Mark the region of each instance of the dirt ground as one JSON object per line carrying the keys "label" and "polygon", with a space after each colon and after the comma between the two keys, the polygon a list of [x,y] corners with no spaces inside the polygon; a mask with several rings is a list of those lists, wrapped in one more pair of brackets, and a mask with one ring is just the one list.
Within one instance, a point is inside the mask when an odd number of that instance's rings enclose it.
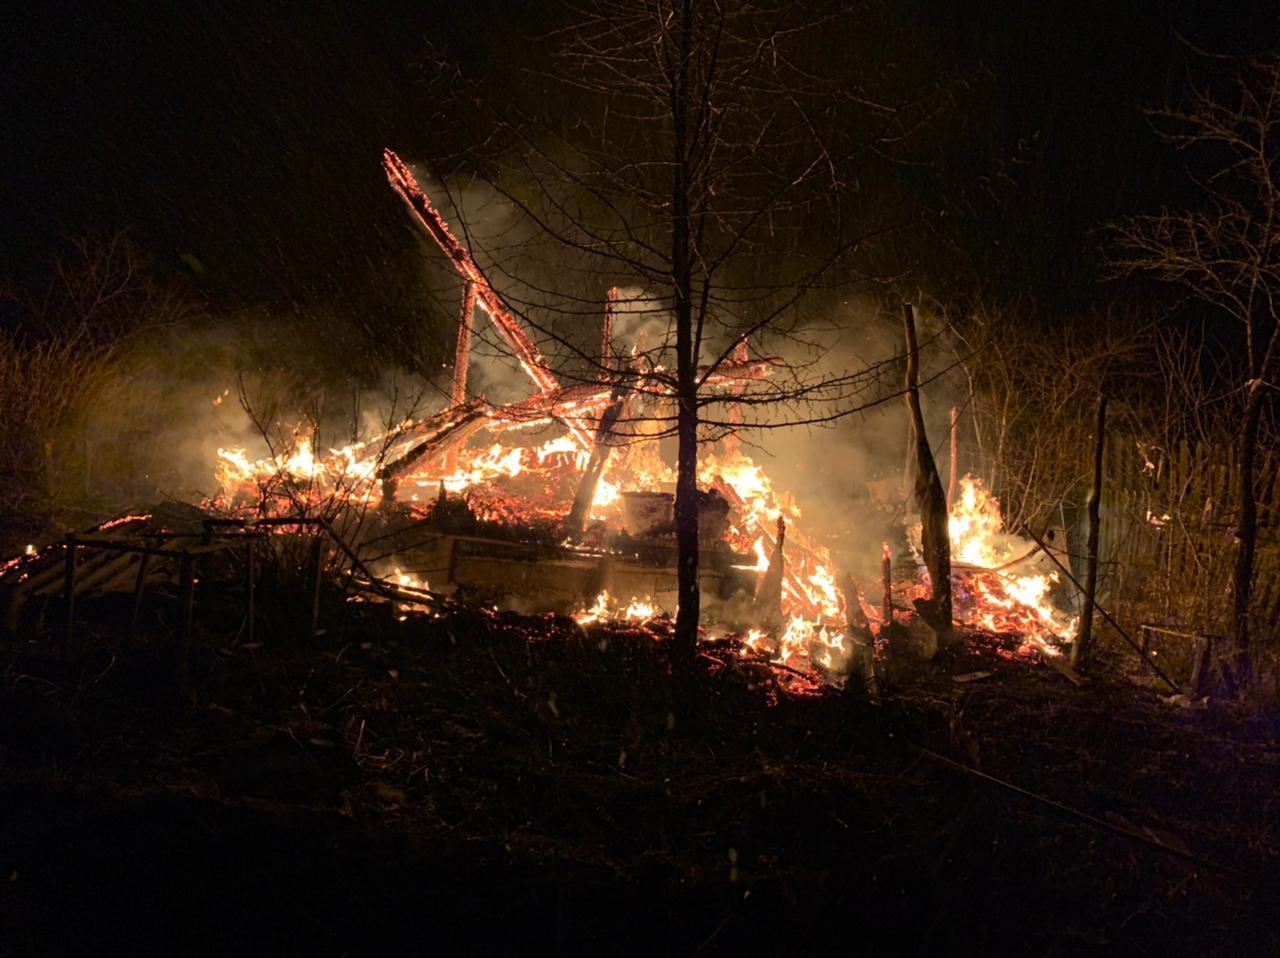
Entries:
{"label": "dirt ground", "polygon": [[[671,669],[665,644],[640,628],[582,629],[569,620],[456,611],[438,618],[396,615],[387,605],[333,605],[316,640],[304,641],[288,606],[263,619],[252,644],[230,611],[201,607],[187,691],[175,682],[175,607],[159,601],[131,640],[124,602],[85,603],[70,652],[58,650],[56,609],[0,648],[0,955],[151,954],[778,954],[845,953],[1043,955],[1259,955],[1280,953],[1280,724],[1274,711],[1237,706],[1175,707],[1135,681],[1122,654],[1112,650],[1083,689],[1050,669],[1001,656],[997,637],[970,636],[962,648],[931,662],[892,661],[881,702],[853,692],[790,693],[791,677],[709,644],[692,676]],[[958,770],[937,755],[1066,806],[1068,810]]]}

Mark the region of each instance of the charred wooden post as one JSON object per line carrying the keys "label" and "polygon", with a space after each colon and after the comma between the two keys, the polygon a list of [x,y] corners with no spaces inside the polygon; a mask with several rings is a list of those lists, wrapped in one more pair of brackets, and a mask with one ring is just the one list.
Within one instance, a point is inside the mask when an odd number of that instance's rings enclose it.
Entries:
{"label": "charred wooden post", "polygon": [[1100,504],[1102,493],[1105,440],[1105,423],[1107,400],[1105,395],[1100,395],[1098,403],[1096,417],[1092,488],[1087,501],[1087,519],[1088,523],[1085,583],[1082,608],[1077,635],[1071,651],[1070,661],[1073,668],[1080,668],[1088,661],[1093,645],[1093,621],[1096,599],[1100,526]]}
{"label": "charred wooden post", "polygon": [[785,567],[784,548],[786,528],[785,516],[779,515],[777,522],[777,533],[774,549],[770,559],[768,568],[755,596],[754,610],[764,627],[775,629],[782,625],[781,601]]}
{"label": "charred wooden post", "polygon": [[66,620],[62,644],[64,654],[70,650],[74,632],[75,598],[77,554],[77,546],[75,534],[68,534],[65,541],[66,547],[64,574],[64,600]]}
{"label": "charred wooden post", "polygon": [[[477,286],[473,281],[467,281],[465,287],[459,320],[459,325],[455,350],[451,395],[451,404],[455,407],[462,405],[466,401],[474,312],[477,299]],[[456,470],[458,447],[454,445],[446,455],[445,468],[450,474]]]}
{"label": "charred wooden post", "polygon": [[[593,440],[589,459],[564,525],[568,535],[579,535],[584,529],[599,483],[612,450],[614,431],[627,406],[632,387],[620,380],[611,391],[609,404],[603,412]],[[602,350],[602,375],[607,378],[612,371],[612,324],[618,293],[617,287],[609,288],[606,298]]]}
{"label": "charred wooden post", "polygon": [[585,526],[599,483],[612,450],[613,434],[626,406],[628,389],[620,386],[613,391],[613,400],[604,412],[595,436],[587,466],[578,487],[570,510],[565,521],[565,531],[571,535],[580,535]]}
{"label": "charred wooden post", "polygon": [[871,700],[879,700],[880,688],[874,660],[874,641],[868,621],[859,604],[857,587],[851,576],[844,575],[841,586],[848,624],[847,629],[852,651],[848,672]]}
{"label": "charred wooden post", "polygon": [[952,603],[950,549],[946,498],[927,437],[919,398],[918,377],[918,348],[913,306],[904,303],[904,322],[907,352],[906,399],[912,422],[915,453],[915,472],[914,493],[922,524],[922,548],[931,583],[931,599],[917,601],[917,607],[927,623],[942,636],[950,633],[952,626]]}

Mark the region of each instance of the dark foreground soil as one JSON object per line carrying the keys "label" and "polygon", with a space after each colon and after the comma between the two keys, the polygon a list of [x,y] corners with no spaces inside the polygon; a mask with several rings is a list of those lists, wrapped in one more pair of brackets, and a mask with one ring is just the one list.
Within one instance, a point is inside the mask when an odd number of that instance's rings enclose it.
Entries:
{"label": "dark foreground soil", "polygon": [[[839,953],[1041,955],[1268,955],[1280,953],[1280,739],[1273,713],[1236,708],[1180,709],[1125,678],[1118,658],[1080,690],[1052,670],[1002,658],[985,638],[935,662],[897,666],[880,704],[854,694],[788,695],[775,674],[710,646],[692,678],[673,681],[664,645],[640,630],[583,631],[568,621],[464,613],[398,622],[385,606],[350,606],[327,613],[328,630],[309,645],[297,638],[287,613],[260,625],[257,643],[204,608],[185,695],[175,686],[172,608],[150,610],[141,638],[127,640],[122,605],[85,606],[70,655],[38,631],[0,647],[0,954],[782,954]],[[930,751],[1096,817],[1094,823],[943,764]]]}

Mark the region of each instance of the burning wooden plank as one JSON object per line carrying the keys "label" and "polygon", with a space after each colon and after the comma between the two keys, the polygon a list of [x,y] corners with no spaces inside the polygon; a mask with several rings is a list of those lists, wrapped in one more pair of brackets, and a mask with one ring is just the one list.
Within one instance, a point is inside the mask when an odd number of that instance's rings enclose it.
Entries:
{"label": "burning wooden plank", "polygon": [[475,263],[469,251],[453,234],[448,225],[419,186],[411,170],[392,150],[386,149],[383,158],[383,165],[390,182],[428,233],[435,241],[467,283],[474,285],[475,293],[496,326],[515,352],[523,368],[542,392],[550,392],[558,388],[558,382],[535,344],[505,307],[491,285]]}

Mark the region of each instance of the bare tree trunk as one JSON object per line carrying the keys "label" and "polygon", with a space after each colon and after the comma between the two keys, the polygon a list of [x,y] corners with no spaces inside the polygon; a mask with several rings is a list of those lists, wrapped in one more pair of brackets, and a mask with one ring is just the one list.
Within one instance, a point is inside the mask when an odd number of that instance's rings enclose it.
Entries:
{"label": "bare tree trunk", "polygon": [[696,648],[700,604],[699,583],[699,511],[697,491],[697,432],[698,420],[697,347],[693,318],[693,301],[688,130],[690,97],[689,74],[693,25],[692,0],[684,0],[681,16],[677,70],[672,99],[672,110],[675,156],[672,196],[672,271],[677,361],[677,433],[678,443],[676,499],[677,581],[678,608],[674,636],[674,649],[677,657],[692,663]]}
{"label": "bare tree trunk", "polygon": [[949,451],[949,478],[946,497],[949,507],[954,501],[958,477],[958,433],[959,411],[958,406],[952,406],[950,416]]}
{"label": "bare tree trunk", "polygon": [[1257,508],[1255,484],[1256,449],[1262,409],[1262,384],[1260,378],[1251,382],[1245,409],[1244,424],[1240,442],[1239,515],[1235,536],[1238,548],[1233,579],[1233,654],[1236,677],[1239,687],[1244,688],[1250,683],[1252,676],[1250,638],[1250,614],[1257,536]]}
{"label": "bare tree trunk", "polygon": [[919,601],[918,607],[929,625],[941,635],[949,633],[952,623],[951,567],[946,497],[927,438],[918,392],[918,351],[913,306],[904,304],[904,321],[907,349],[906,397],[912,420],[915,450],[915,473],[914,492],[922,523],[922,547],[931,582],[932,596],[927,602]]}
{"label": "bare tree trunk", "polygon": [[691,384],[689,389],[682,385],[678,413],[678,449],[676,507],[676,529],[678,564],[678,609],[675,634],[676,645],[680,655],[692,657],[696,644],[700,602],[699,583],[699,510],[697,490],[697,421],[696,388]]}
{"label": "bare tree trunk", "polygon": [[607,379],[613,365],[613,323],[618,295],[618,287],[612,287],[607,291],[605,306],[602,333],[601,364],[602,378]]}
{"label": "bare tree trunk", "polygon": [[1100,507],[1103,479],[1103,463],[1105,444],[1105,421],[1107,401],[1105,396],[1100,396],[1097,409],[1095,439],[1093,485],[1087,503],[1088,529],[1084,596],[1078,631],[1072,648],[1070,661],[1073,668],[1084,667],[1091,653],[1093,642],[1092,627],[1096,596],[1100,532]]}

